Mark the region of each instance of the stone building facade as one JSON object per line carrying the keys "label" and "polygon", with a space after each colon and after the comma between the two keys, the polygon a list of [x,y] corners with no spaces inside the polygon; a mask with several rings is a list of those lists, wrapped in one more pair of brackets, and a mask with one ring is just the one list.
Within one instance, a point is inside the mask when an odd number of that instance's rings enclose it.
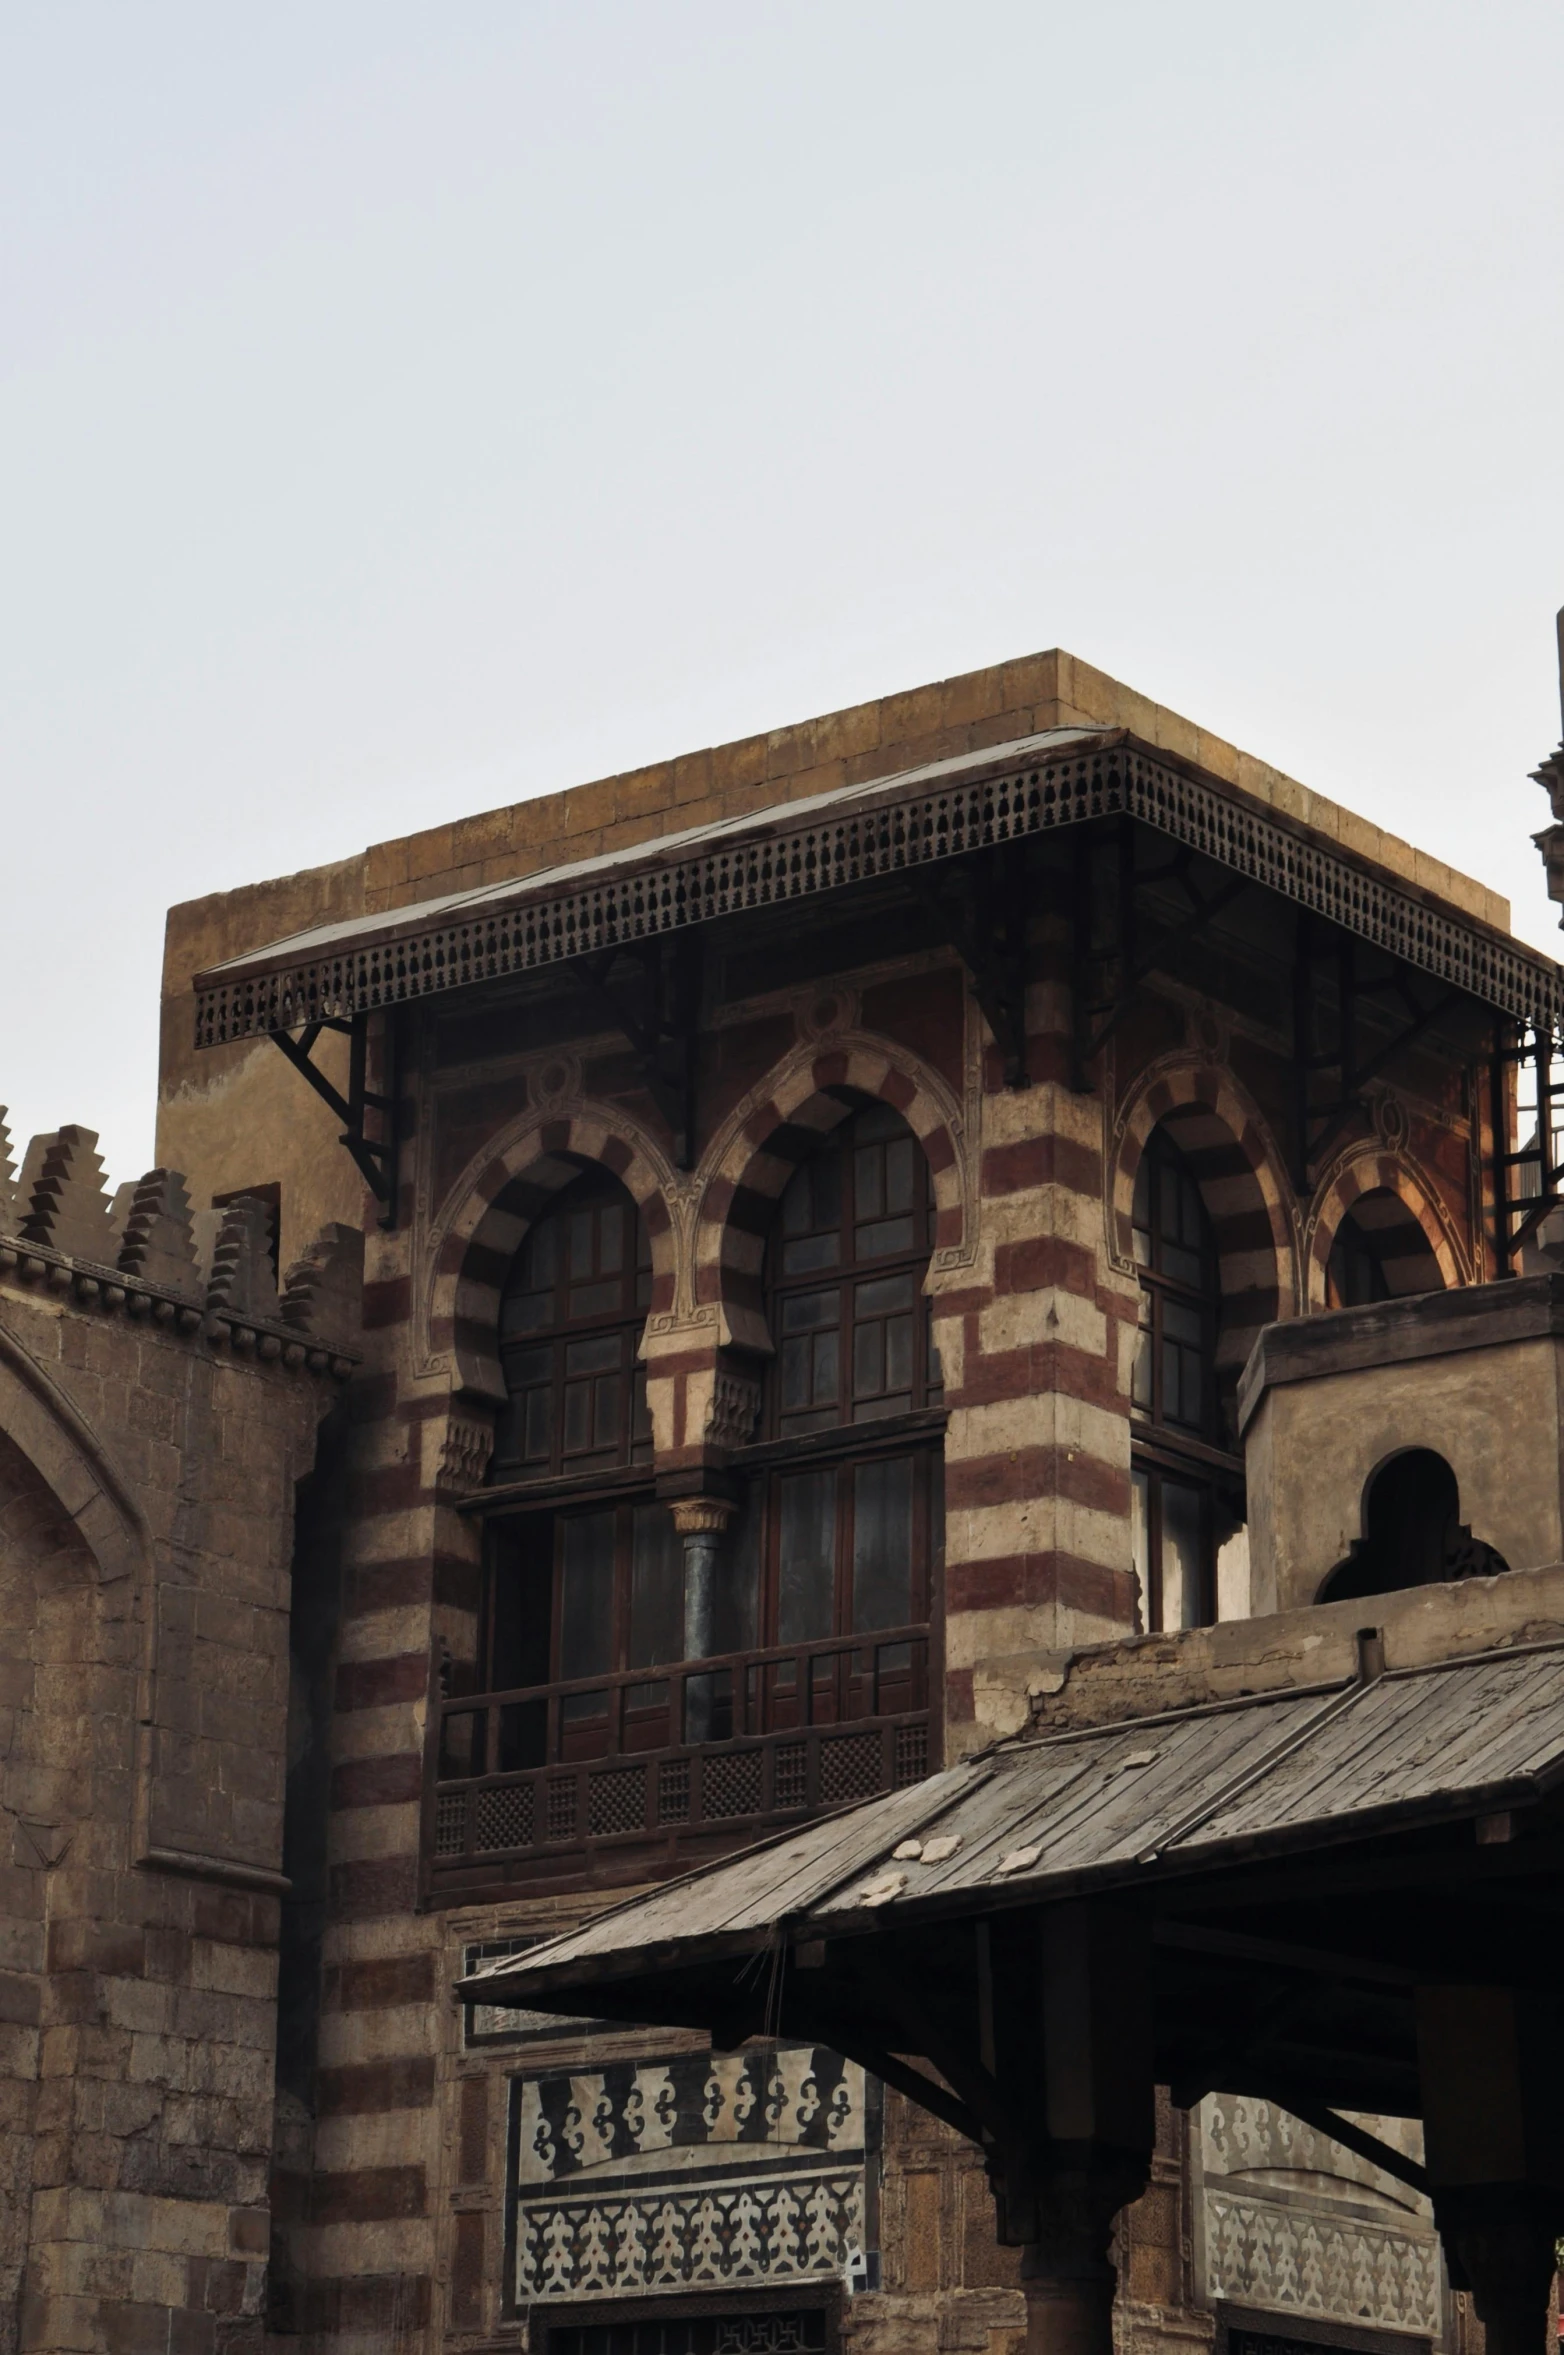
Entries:
{"label": "stone building facade", "polygon": [[91,1133],[73,1128],[34,1141],[17,1180],[0,1126],[0,1800],[3,1811],[0,2099],[5,2157],[0,2197],[0,2346],[45,2349],[207,2347],[260,2329],[267,2267],[288,1688],[288,1628],[295,1497],[354,1362],[360,1238],[341,1229],[300,1260],[279,1298],[260,1217],[249,1204],[192,1218],[183,1182],[161,1169],[109,1202]]}
{"label": "stone building facade", "polygon": [[[285,1818],[246,1896],[280,1951],[267,2283],[215,2340],[328,2350],[666,2349],[1009,2349],[1023,2308],[976,2149],[833,2054],[459,2007],[450,1990],[475,1959],[531,1943],[654,1879],[1018,1733],[1100,1643],[1275,1610],[1274,1546],[1251,1548],[1239,1380],[1263,1329],[1326,1307],[1467,1287],[1515,1268],[1533,1244],[1516,1084],[1555,1018],[1559,970],[1515,947],[1494,895],[1065,655],[1053,652],[373,849],[361,858],[172,911],[158,1148],[253,1271],[269,1216],[286,1265],[324,1221],[364,1237],[354,1370],[312,1454],[331,1378],[290,1363],[294,1284],[236,1359],[221,1301],[157,1346],[247,1401],[299,1490]],[[1152,2187],[1122,2222],[1127,2346],[1249,2335],[1382,2350],[1457,2336],[1426,2204],[1293,2120],[1213,2098],[1189,2113],[1163,2104]],[[1462,1464],[1458,1523],[1520,1570],[1554,1556],[1552,1536],[1495,1537]],[[244,2233],[260,2233],[259,2107],[249,2123]],[[284,1617],[276,1584],[257,1655],[276,1667]],[[152,1336],[91,1298],[91,1333]],[[257,1519],[279,1580],[286,1506]]]}

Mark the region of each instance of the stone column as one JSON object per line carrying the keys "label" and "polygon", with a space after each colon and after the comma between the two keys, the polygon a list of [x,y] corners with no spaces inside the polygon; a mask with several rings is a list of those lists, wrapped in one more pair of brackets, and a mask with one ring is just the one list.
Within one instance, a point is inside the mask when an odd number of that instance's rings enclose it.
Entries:
{"label": "stone column", "polygon": [[1469,1985],[1415,1990],[1426,2160],[1435,2213],[1453,2285],[1470,2291],[1485,2332],[1488,2355],[1543,2355],[1551,2340],[1550,2292],[1557,2239],[1564,2230],[1564,2080],[1554,2007],[1527,1990]]}
{"label": "stone column", "polygon": [[[707,1659],[715,1646],[718,1559],[721,1540],[734,1511],[732,1501],[706,1494],[672,1500],[668,1508],[684,1550],[684,1656],[687,1661]],[[686,1685],[685,1739],[694,1743],[709,1738],[711,1700],[710,1679],[694,1679]]]}

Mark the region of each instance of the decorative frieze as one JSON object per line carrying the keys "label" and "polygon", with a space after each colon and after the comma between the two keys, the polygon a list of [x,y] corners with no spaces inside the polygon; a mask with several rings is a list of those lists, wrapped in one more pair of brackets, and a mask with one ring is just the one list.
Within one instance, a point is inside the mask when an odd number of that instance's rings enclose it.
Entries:
{"label": "decorative frieze", "polygon": [[1438,2243],[1433,2233],[1334,2217],[1317,2206],[1308,2208],[1210,2190],[1206,2198],[1206,2237],[1209,2295],[1244,2305],[1302,2313],[1323,2319],[1438,2336],[1441,2325],[1441,2273]]}
{"label": "decorative frieze", "polygon": [[863,2243],[871,2123],[862,2071],[821,2047],[785,2046],[646,2059],[521,2079],[514,2086],[513,2243],[517,2302],[645,2294],[840,2275]]}

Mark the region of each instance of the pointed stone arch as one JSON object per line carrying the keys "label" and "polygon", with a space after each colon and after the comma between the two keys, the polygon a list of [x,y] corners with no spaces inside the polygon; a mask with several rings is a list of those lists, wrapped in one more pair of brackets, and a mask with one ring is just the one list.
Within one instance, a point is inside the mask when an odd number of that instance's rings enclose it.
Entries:
{"label": "pointed stone arch", "polygon": [[1136,1175],[1149,1136],[1163,1123],[1190,1163],[1212,1222],[1224,1300],[1216,1363],[1225,1383],[1235,1382],[1263,1325],[1300,1312],[1298,1240],[1283,1157],[1258,1106],[1228,1068],[1202,1059],[1165,1059],[1143,1075],[1118,1117],[1110,1160],[1110,1232],[1116,1261],[1127,1271],[1133,1267],[1132,1215]]}
{"label": "pointed stone arch", "polygon": [[114,1468],[84,1417],[33,1356],[10,1334],[0,1329],[0,1427],[55,1498],[93,1556],[102,1584],[133,1578],[138,1595],[149,1584],[152,1570],[151,1538],[128,1481]]}
{"label": "pointed stone arch", "polygon": [[569,1111],[554,1109],[522,1117],[490,1143],[454,1185],[432,1241],[426,1311],[427,1362],[447,1374],[454,1393],[498,1403],[506,1394],[497,1350],[500,1294],[522,1238],[555,1196],[589,1168],[606,1169],[621,1180],[645,1219],[653,1261],[652,1316],[667,1315],[675,1301],[678,1272],[673,1173],[659,1149],[639,1127],[614,1109],[585,1103]]}
{"label": "pointed stone arch", "polygon": [[1320,1180],[1304,1230],[1305,1309],[1326,1307],[1328,1259],[1341,1221],[1365,1195],[1390,1194],[1420,1230],[1427,1244],[1426,1257],[1411,1270],[1406,1292],[1459,1288],[1475,1280],[1465,1245],[1435,1187],[1403,1149],[1365,1140],[1344,1152]]}
{"label": "pointed stone arch", "polygon": [[776,1202],[801,1159],[863,1101],[884,1101],[899,1112],[919,1141],[931,1173],[936,1209],[932,1272],[964,1260],[970,1237],[972,1176],[959,1103],[945,1081],[906,1048],[868,1034],[844,1033],[825,1041],[804,1041],[737,1107],[714,1139],[698,1176],[692,1264],[697,1312],[716,1313],[719,1341],[766,1355],[771,1349],[760,1285],[765,1239]]}

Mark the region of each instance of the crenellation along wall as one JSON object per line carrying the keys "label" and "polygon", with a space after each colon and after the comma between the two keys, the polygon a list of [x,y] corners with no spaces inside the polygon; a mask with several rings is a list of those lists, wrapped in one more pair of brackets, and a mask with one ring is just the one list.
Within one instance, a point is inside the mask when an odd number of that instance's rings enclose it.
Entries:
{"label": "crenellation along wall", "polygon": [[16,1177],[0,1126],[0,2114],[7,2197],[0,2201],[0,2348],[51,2350],[260,2348],[271,2166],[294,1486],[314,1460],[317,1427],[354,1363],[358,1237],[329,1235],[290,1270],[279,1295],[255,1205],[194,1221],[179,1177],[159,1170],[110,1202],[90,1131],[69,1128],[33,1142]]}

